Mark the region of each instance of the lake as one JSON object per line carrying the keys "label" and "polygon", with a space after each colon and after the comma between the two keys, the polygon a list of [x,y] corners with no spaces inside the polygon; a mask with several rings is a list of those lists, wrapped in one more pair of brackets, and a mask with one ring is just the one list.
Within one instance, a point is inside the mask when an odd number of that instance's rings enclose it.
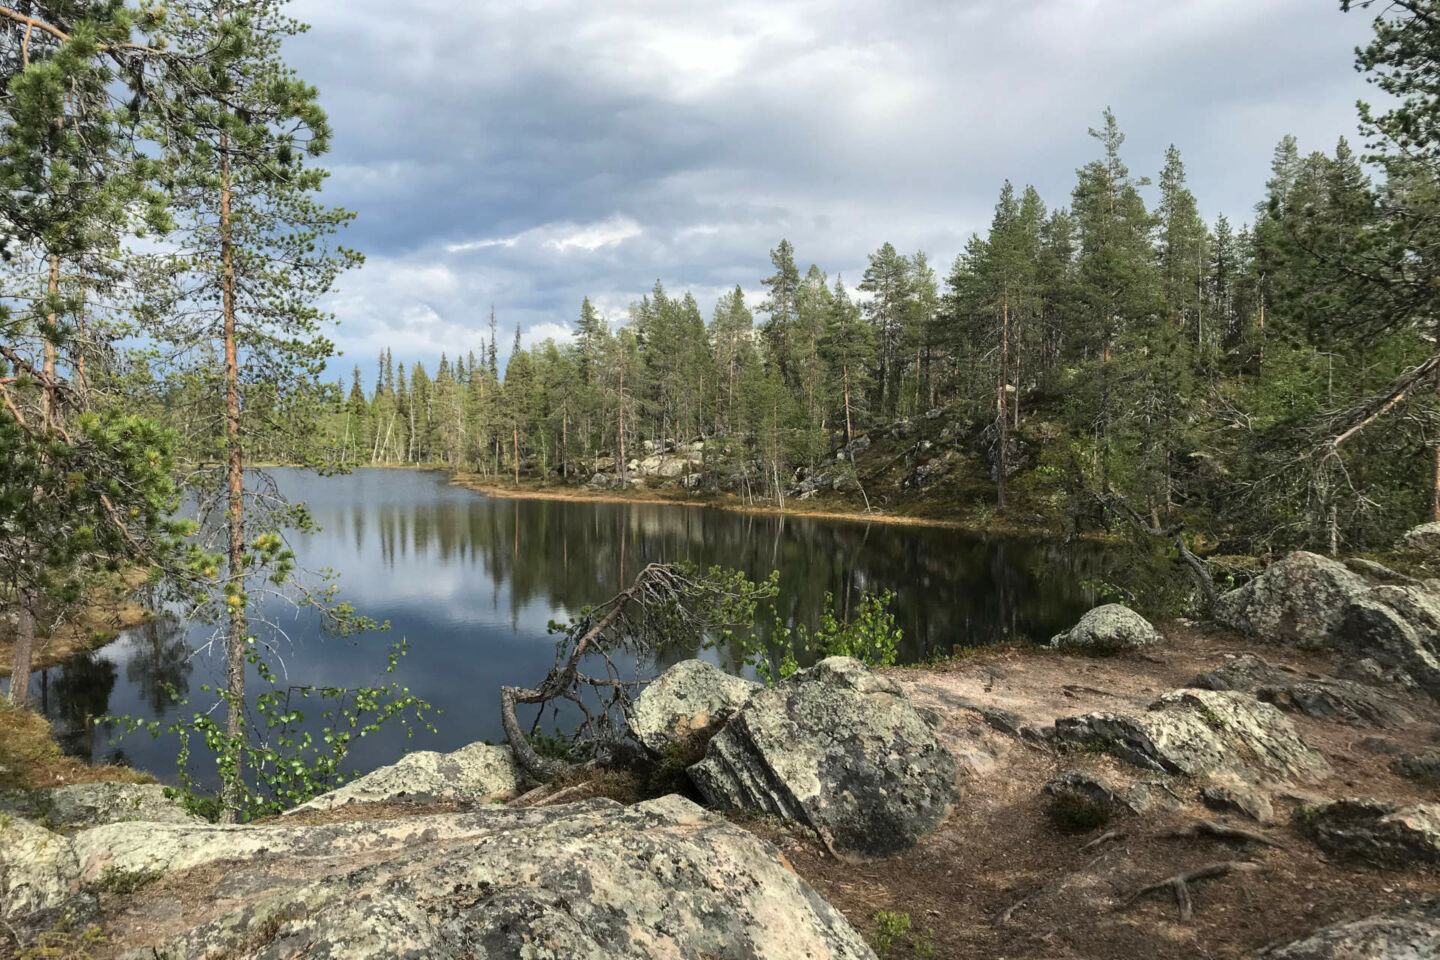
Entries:
{"label": "lake", "polygon": [[[284,633],[284,663],[289,682],[358,685],[383,681],[386,649],[402,637],[411,645],[395,676],[441,711],[437,734],[423,733],[408,742],[397,730],[359,741],[350,764],[365,772],[411,749],[452,750],[479,739],[502,740],[497,691],[502,684],[534,685],[554,663],[555,643],[546,626],[616,594],[646,562],[675,561],[740,568],[756,579],[781,570],[781,614],[814,625],[829,591],[841,607],[866,591],[894,591],[894,611],[907,636],[901,660],[913,662],[945,654],[958,647],[1050,638],[1096,602],[1089,584],[1103,578],[1107,557],[1099,548],[970,535],[949,529],[745,513],[662,504],[499,499],[450,485],[444,472],[366,469],[335,478],[283,468],[269,472],[291,499],[306,502],[321,530],[291,539],[303,567],[338,569],[344,598],[391,629],[352,640],[323,636],[315,616],[272,601],[263,611]],[[177,743],[137,733],[116,742],[117,728],[93,720],[106,714],[168,720],[176,709],[164,692],[170,684],[204,702],[203,684],[219,684],[224,672],[220,651],[206,648],[215,628],[162,616],[97,650],[33,675],[32,702],[52,718],[64,749],[91,760],[119,759],[173,781]],[[724,663],[723,650],[705,656]]]}

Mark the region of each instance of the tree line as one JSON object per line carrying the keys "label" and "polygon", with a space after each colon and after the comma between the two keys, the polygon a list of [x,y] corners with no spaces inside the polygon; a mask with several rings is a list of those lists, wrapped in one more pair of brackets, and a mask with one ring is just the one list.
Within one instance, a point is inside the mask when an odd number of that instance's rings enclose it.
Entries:
{"label": "tree line", "polygon": [[[747,490],[781,503],[801,474],[842,466],[855,438],[926,416],[961,425],[984,466],[990,505],[1022,515],[1048,504],[1080,529],[1127,524],[1134,513],[1151,533],[1183,522],[1210,541],[1229,541],[1237,552],[1292,546],[1365,549],[1440,511],[1432,298],[1424,283],[1435,186],[1427,160],[1386,151],[1391,120],[1365,115],[1370,163],[1343,137],[1330,153],[1303,153],[1293,136],[1280,140],[1251,224],[1203,220],[1178,149],[1166,150],[1155,183],[1130,173],[1117,120],[1108,109],[1093,136],[1098,156],[1080,169],[1066,205],[1050,209],[1035,188],[1003,184],[988,232],[972,237],[941,278],[923,251],[905,256],[887,242],[874,252],[854,288],[812,264],[803,273],[789,241],[772,249],[764,299],[752,305],[739,285],[719,299],[707,321],[692,294],[673,295],[659,281],[619,324],[607,324],[586,298],[567,341],[522,348],[518,328],[505,369],[498,368],[494,315],[480,353],[405,366],[384,351],[372,378],[355,365],[349,383],[335,382],[322,432],[335,457],[351,463],[432,463],[508,479],[587,481],[598,469],[625,476],[629,463],[667,445],[704,441],[703,479],[712,489]],[[1379,70],[1390,43],[1384,30],[1368,53]],[[1018,504],[1009,487],[1024,476]]]}

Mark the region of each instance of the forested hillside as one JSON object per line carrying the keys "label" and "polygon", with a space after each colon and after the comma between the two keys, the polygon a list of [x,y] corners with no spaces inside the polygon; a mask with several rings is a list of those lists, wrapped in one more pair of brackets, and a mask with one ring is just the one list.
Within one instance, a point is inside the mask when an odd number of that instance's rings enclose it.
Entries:
{"label": "forested hillside", "polygon": [[[885,243],[871,255],[863,276],[847,279],[805,263],[784,239],[773,250],[763,300],[749,303],[740,284],[705,318],[694,297],[657,285],[620,323],[607,324],[587,300],[580,305],[572,342],[521,349],[518,329],[503,370],[493,314],[483,355],[443,356],[433,366],[396,364],[389,353],[335,386],[323,433],[332,455],[349,463],[434,463],[503,478],[623,485],[645,478],[774,502],[836,491],[851,503],[932,497],[961,512],[1001,510],[1025,521],[1074,530],[1108,526],[1132,509],[1160,529],[1183,519],[1210,541],[1230,540],[1236,549],[1296,545],[1363,549],[1432,514],[1437,457],[1433,309],[1419,277],[1429,264],[1416,219],[1431,204],[1433,187],[1410,158],[1387,154],[1379,131],[1370,164],[1344,139],[1330,152],[1304,153],[1293,137],[1281,139],[1250,224],[1203,220],[1177,148],[1167,150],[1154,182],[1132,172],[1117,119],[1107,110],[1094,136],[1097,158],[1080,169],[1071,195],[1050,206],[1033,188],[1003,184],[988,233],[973,237],[947,270]],[[1390,48],[1383,39],[1365,55],[1382,65]],[[883,459],[868,454],[871,441],[886,441]]]}

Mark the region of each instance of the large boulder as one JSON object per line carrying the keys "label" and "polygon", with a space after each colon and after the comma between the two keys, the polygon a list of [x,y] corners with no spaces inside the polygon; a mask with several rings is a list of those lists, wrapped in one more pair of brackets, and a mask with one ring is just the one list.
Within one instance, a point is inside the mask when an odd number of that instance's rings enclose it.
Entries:
{"label": "large boulder", "polygon": [[1251,694],[1288,712],[1359,726],[1390,728],[1402,727],[1414,721],[1414,716],[1394,697],[1372,686],[1338,678],[1303,677],[1272,666],[1254,654],[1240,654],[1219,667],[1195,678],[1191,683],[1192,687],[1214,690],[1232,690]]}
{"label": "large boulder", "polygon": [[1406,549],[1429,552],[1440,551],[1440,520],[1419,525],[1408,530],[1401,537],[1400,546]]}
{"label": "large boulder", "polygon": [[682,798],[672,796],[627,807],[603,799],[543,809],[482,808],[468,813],[310,826],[286,823],[244,826],[133,824],[98,827],[58,841],[78,862],[83,884],[107,875],[161,874],[163,880],[132,892],[123,915],[103,931],[108,948],[135,960],[220,956],[242,960],[315,954],[337,960],[401,957],[537,960],[664,957],[725,960],[780,957],[869,960],[875,955],[844,918],[789,869],[773,846]]}
{"label": "large boulder", "polygon": [[659,755],[711,737],[760,686],[729,674],[709,662],[694,659],[678,662],[649,685],[631,705],[628,715],[630,730],[644,746]]}
{"label": "large boulder", "polygon": [[1440,592],[1430,584],[1408,585],[1382,584],[1375,587],[1347,607],[1337,644],[1358,655],[1375,661],[1383,668],[1402,673],[1436,699],[1440,699]]}
{"label": "large boulder", "polygon": [[1406,805],[1370,798],[1355,798],[1335,801],[1307,811],[1305,820],[1316,844],[1333,856],[1367,861],[1376,864],[1440,863],[1440,804],[1418,803]]}
{"label": "large boulder", "polygon": [[1289,642],[1311,647],[1327,646],[1344,620],[1346,608],[1367,590],[1366,580],[1339,563],[1316,554],[1300,551],[1287,556],[1244,585],[1217,598],[1213,610],[1214,620],[1240,633],[1267,642]]}
{"label": "large boulder", "polygon": [[425,803],[456,802],[476,804],[514,797],[525,784],[525,778],[508,746],[496,746],[479,742],[447,754],[430,751],[419,751],[408,754],[392,765],[379,768],[351,782],[284,812],[288,814],[311,811],[321,811],[356,803]]}
{"label": "large boulder", "polygon": [[876,675],[855,659],[834,656],[755,694],[709,744],[705,758],[688,771],[704,798],[716,807],[762,811],[809,825],[839,854],[880,857],[904,850],[940,823],[955,795],[956,763],[893,680]]}
{"label": "large boulder", "polygon": [[1055,726],[1059,741],[1084,748],[1099,749],[1138,766],[1167,773],[1198,776],[1224,771],[1256,779],[1313,780],[1325,775],[1330,767],[1322,755],[1308,746],[1278,709],[1243,693],[1183,688],[1160,696],[1145,713],[1134,716],[1102,713],[1057,719]]}
{"label": "large boulder", "polygon": [[1072,629],[1053,637],[1049,645],[1059,649],[1101,655],[1107,655],[1164,643],[1164,636],[1141,615],[1121,604],[1106,604],[1088,611]]}
{"label": "large boulder", "polygon": [[1429,898],[1418,903],[1399,906],[1391,910],[1355,921],[1333,924],[1297,941],[1268,947],[1259,953],[1259,960],[1424,960],[1440,956],[1440,898]]}
{"label": "large boulder", "polygon": [[1375,564],[1365,564],[1357,570],[1313,554],[1299,551],[1279,561],[1249,583],[1216,599],[1214,618],[1223,625],[1263,642],[1292,643],[1305,647],[1334,649],[1357,659],[1372,661],[1396,676],[1418,685],[1440,700],[1440,581],[1420,581],[1396,575]]}
{"label": "large boulder", "polygon": [[178,823],[199,822],[199,818],[187,813],[178,803],[166,796],[166,788],[159,784],[134,784],[110,782],[98,782],[47,788],[0,791],[0,815],[9,815],[71,828],[126,821],[145,821]]}

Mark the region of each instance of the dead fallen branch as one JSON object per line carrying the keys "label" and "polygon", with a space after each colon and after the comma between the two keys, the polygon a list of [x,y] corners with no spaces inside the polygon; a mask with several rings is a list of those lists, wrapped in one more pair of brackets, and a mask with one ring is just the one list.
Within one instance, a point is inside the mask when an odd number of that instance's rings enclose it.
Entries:
{"label": "dead fallen branch", "polygon": [[1260,864],[1250,861],[1226,861],[1208,865],[1191,871],[1174,875],[1142,888],[1135,893],[1121,906],[1127,908],[1143,897],[1157,892],[1166,891],[1172,892],[1179,910],[1179,917],[1182,922],[1188,922],[1194,917],[1193,901],[1190,890],[1190,884],[1202,880],[1219,878],[1234,873],[1250,873],[1262,869]]}
{"label": "dead fallen branch", "polygon": [[1091,840],[1078,849],[1081,852],[1086,852],[1092,849],[1103,845],[1107,843],[1123,839],[1126,835],[1125,831],[1119,830],[1110,830]]}

